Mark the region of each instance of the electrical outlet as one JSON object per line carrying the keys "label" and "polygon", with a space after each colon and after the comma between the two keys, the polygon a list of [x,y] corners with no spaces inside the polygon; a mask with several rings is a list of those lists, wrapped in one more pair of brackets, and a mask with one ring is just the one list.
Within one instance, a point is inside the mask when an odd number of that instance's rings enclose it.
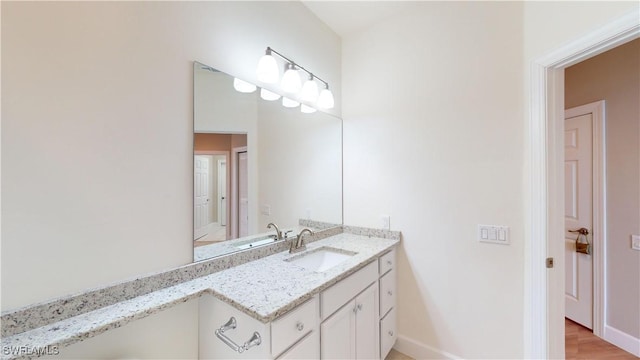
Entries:
{"label": "electrical outlet", "polygon": [[509,226],[487,225],[482,225],[478,224],[478,241],[483,242],[501,244],[507,245],[510,244],[509,231]]}
{"label": "electrical outlet", "polygon": [[269,216],[271,213],[271,209],[270,205],[263,204],[261,208],[261,214],[267,216]]}
{"label": "electrical outlet", "polygon": [[640,251],[640,235],[632,235],[632,249]]}
{"label": "electrical outlet", "polygon": [[381,225],[382,229],[386,230],[390,230],[390,216],[388,215],[381,215],[380,220],[381,218]]}

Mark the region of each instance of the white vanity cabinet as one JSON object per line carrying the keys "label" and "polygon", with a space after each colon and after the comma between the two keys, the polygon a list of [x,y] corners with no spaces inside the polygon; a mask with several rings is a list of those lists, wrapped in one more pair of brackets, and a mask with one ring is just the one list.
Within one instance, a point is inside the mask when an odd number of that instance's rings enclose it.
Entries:
{"label": "white vanity cabinet", "polygon": [[[319,310],[318,303],[318,295],[270,323],[263,323],[212,296],[205,296],[200,299],[199,346],[199,359],[317,359],[320,351],[320,341],[318,327]],[[235,326],[220,334],[220,330],[233,317]],[[248,344],[256,332],[260,339],[259,343]]]}
{"label": "white vanity cabinet", "polygon": [[[269,323],[264,323],[213,296],[204,296],[200,298],[199,346],[199,359],[384,359],[396,341],[396,277],[395,250],[391,250],[313,297],[309,300]],[[259,342],[255,334],[259,334]]]}
{"label": "white vanity cabinet", "polygon": [[380,318],[380,358],[384,359],[395,343],[397,337],[396,320],[396,251],[394,249],[379,258],[379,270],[380,278],[379,282],[380,292],[380,310],[379,314]]}

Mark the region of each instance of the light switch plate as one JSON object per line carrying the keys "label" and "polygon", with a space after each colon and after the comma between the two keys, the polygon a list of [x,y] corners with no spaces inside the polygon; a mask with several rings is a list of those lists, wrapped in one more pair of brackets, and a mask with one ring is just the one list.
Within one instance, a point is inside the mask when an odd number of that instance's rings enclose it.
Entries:
{"label": "light switch plate", "polygon": [[380,219],[381,221],[381,225],[382,229],[386,230],[390,230],[390,216],[388,215],[381,215]]}
{"label": "light switch plate", "polygon": [[261,214],[267,216],[269,216],[271,213],[271,209],[270,205],[264,204],[261,208]]}
{"label": "light switch plate", "polygon": [[477,237],[479,242],[483,242],[490,243],[508,245],[510,244],[509,228],[508,226],[492,225],[484,225],[478,224],[478,233]]}
{"label": "light switch plate", "polygon": [[640,251],[640,235],[632,235],[632,246],[631,246],[633,250],[637,250]]}

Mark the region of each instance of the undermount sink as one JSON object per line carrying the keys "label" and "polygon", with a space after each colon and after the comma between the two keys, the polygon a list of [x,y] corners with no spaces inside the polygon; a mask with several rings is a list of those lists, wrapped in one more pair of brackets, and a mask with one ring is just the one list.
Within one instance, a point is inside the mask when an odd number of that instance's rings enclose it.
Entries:
{"label": "undermount sink", "polygon": [[271,243],[275,241],[275,235],[270,235],[266,236],[250,239],[232,244],[237,248],[243,250],[243,249],[247,249],[266,244]]}
{"label": "undermount sink", "polygon": [[318,249],[309,251],[299,255],[286,259],[285,260],[308,270],[319,272],[325,271],[341,263],[358,253],[340,249],[328,247],[323,247]]}

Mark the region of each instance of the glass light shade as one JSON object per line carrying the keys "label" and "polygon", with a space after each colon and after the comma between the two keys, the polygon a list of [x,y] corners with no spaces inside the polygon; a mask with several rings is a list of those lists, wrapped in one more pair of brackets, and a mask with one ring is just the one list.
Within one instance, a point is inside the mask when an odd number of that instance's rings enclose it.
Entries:
{"label": "glass light shade", "polygon": [[294,100],[290,99],[286,97],[283,97],[282,100],[282,104],[283,106],[288,108],[292,108],[296,107],[300,105],[300,103]]}
{"label": "glass light shade", "polygon": [[279,99],[280,97],[280,95],[276,93],[270,91],[266,89],[262,88],[260,94],[261,98],[268,101],[274,101]]}
{"label": "glass light shade", "polygon": [[295,68],[289,67],[285,72],[282,79],[281,83],[281,87],[285,92],[290,93],[296,93],[300,91],[301,87],[301,82],[299,72]]}
{"label": "glass light shade", "polygon": [[318,86],[316,82],[312,79],[308,79],[304,84],[301,91],[301,100],[312,103],[316,101],[317,100],[319,95]]}
{"label": "glass light shade", "polygon": [[313,113],[317,111],[315,108],[308,106],[304,104],[301,104],[301,112],[304,113]]}
{"label": "glass light shade", "polygon": [[317,103],[317,104],[320,108],[327,109],[332,109],[334,106],[334,98],[330,90],[328,89],[323,89],[320,93]]}
{"label": "glass light shade", "polygon": [[274,57],[268,54],[261,57],[259,61],[256,73],[258,81],[265,83],[273,84],[277,83],[280,75],[278,66],[276,61]]}
{"label": "glass light shade", "polygon": [[233,85],[235,90],[242,93],[250,93],[254,92],[257,89],[256,85],[250,83],[234,77],[234,81]]}

